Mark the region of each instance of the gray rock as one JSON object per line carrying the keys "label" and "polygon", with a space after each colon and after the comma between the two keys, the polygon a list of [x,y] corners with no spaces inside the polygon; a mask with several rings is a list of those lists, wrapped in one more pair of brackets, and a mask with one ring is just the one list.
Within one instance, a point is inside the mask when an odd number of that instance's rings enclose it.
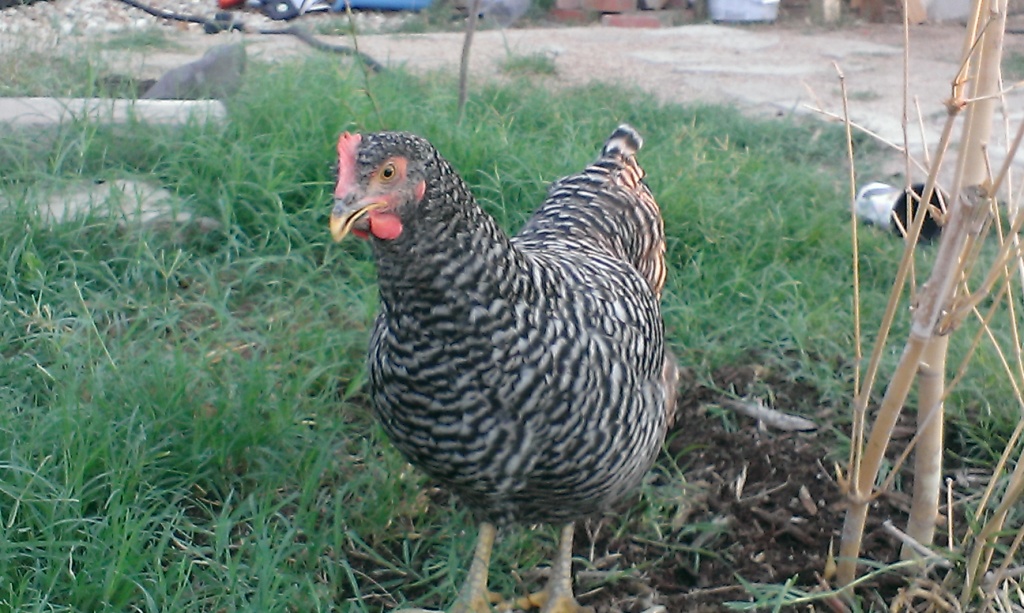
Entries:
{"label": "gray rock", "polygon": [[198,60],[171,70],[162,76],[141,98],[170,100],[223,99],[232,95],[240,87],[246,59],[245,47],[240,43],[228,45],[222,45],[211,48]]}

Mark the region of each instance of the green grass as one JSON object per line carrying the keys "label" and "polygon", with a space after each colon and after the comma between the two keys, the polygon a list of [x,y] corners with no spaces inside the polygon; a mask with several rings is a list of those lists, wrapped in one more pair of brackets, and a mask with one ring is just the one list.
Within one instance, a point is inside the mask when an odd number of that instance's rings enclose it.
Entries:
{"label": "green grass", "polygon": [[151,27],[145,29],[121,31],[112,35],[100,43],[103,48],[114,50],[143,51],[152,50],[182,50],[182,45],[168,37],[165,29],[158,27]]}
{"label": "green grass", "polygon": [[[0,141],[0,352],[4,360],[0,421],[0,611],[379,611],[407,598],[432,607],[449,602],[471,549],[473,522],[410,470],[386,441],[365,408],[363,355],[377,300],[368,248],[358,240],[332,245],[326,228],[334,144],[340,130],[404,129],[424,134],[439,147],[504,226],[516,229],[542,198],[548,182],[590,161],[615,124],[631,121],[648,139],[641,158],[665,213],[671,269],[665,305],[670,341],[682,363],[704,377],[716,367],[758,359],[785,366],[796,380],[810,380],[840,414],[848,403],[852,347],[848,215],[845,208],[843,136],[839,130],[794,120],[752,121],[727,108],[666,106],[605,85],[554,93],[528,84],[474,86],[464,123],[456,122],[454,83],[442,76],[421,80],[393,72],[363,82],[361,73],[321,60],[252,70],[224,125],[113,130],[89,124],[64,125],[41,145],[28,136]],[[33,185],[139,176],[169,189],[200,214],[220,220],[222,231],[182,243],[154,231],[120,231],[99,215],[52,227],[36,215]],[[878,321],[900,245],[885,235],[865,231],[861,254],[865,311]],[[497,547],[495,571],[531,568],[549,555],[552,531],[539,540],[513,530]],[[672,530],[658,510],[672,505],[671,488],[647,487],[632,514],[652,539]],[[979,404],[987,396],[968,387],[963,397]],[[516,587],[506,576],[493,587],[508,594]]]}
{"label": "green grass", "polygon": [[96,90],[94,83],[102,68],[94,54],[86,53],[80,44],[58,52],[55,44],[11,37],[0,42],[0,53],[6,60],[0,63],[0,96],[91,96]]}
{"label": "green grass", "polygon": [[1024,53],[1018,52],[1009,52],[1003,59],[1002,65],[1003,77],[1010,81],[1018,81],[1024,79]]}
{"label": "green grass", "polygon": [[136,97],[125,77],[111,73],[109,62],[111,52],[121,55],[142,54],[154,50],[174,50],[182,48],[159,28],[116,33],[106,38],[74,42],[45,40],[31,40],[26,37],[9,37],[0,42],[0,54],[7,60],[0,63],[0,96],[107,97],[111,96]]}
{"label": "green grass", "polygon": [[542,52],[525,54],[509,54],[500,65],[501,71],[506,74],[516,76],[552,76],[558,73],[554,59]]}

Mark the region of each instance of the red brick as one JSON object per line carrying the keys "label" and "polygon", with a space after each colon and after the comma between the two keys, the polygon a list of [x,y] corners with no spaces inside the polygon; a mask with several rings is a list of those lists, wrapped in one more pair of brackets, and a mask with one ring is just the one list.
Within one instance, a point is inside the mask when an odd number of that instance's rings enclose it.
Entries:
{"label": "red brick", "polygon": [[659,28],[663,26],[662,21],[656,17],[647,14],[637,13],[628,13],[626,14],[606,14],[602,16],[601,21],[602,25],[610,27],[629,28]]}
{"label": "red brick", "polygon": [[556,0],[555,4],[555,8],[560,9],[570,10],[579,9],[582,7],[582,0]]}
{"label": "red brick", "polygon": [[637,0],[583,0],[583,9],[604,13],[617,13],[628,12],[637,10]]}
{"label": "red brick", "polygon": [[589,20],[591,16],[591,14],[579,9],[570,9],[552,8],[549,12],[549,17],[555,21],[566,22],[585,22]]}

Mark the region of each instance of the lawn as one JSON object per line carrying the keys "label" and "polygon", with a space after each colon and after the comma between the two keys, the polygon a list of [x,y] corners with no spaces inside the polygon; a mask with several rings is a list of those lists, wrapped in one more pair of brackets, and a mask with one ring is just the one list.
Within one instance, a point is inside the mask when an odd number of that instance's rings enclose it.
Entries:
{"label": "lawn", "polygon": [[[605,84],[552,93],[524,79],[473,86],[464,121],[456,121],[454,83],[446,77],[418,78],[396,71],[373,76],[326,59],[251,70],[223,125],[109,128],[80,122],[46,134],[11,135],[0,142],[0,349],[4,361],[0,395],[0,611],[381,611],[407,601],[434,608],[448,604],[462,578],[476,532],[471,518],[392,450],[366,408],[363,356],[377,301],[369,247],[354,239],[335,246],[327,230],[335,141],[341,130],[405,129],[427,136],[463,175],[487,210],[513,232],[543,197],[547,183],[586,164],[618,122],[633,123],[647,139],[640,158],[665,215],[671,267],[664,306],[669,338],[693,390],[718,384],[727,369],[757,365],[777,374],[753,387],[769,398],[799,384],[801,402],[781,409],[817,418],[826,415],[816,448],[843,459],[854,361],[851,246],[845,139],[842,129],[798,118],[753,121],[728,108],[666,105]],[[664,454],[653,479],[603,523],[603,547],[624,535],[664,545],[673,555],[601,566],[603,582],[620,588],[594,592],[589,603],[606,603],[638,577],[667,572],[684,592],[706,558],[728,559],[729,531],[706,517],[677,522],[692,487],[686,449]],[[101,212],[52,225],[38,213],[41,192],[66,183],[141,178],[170,190],[187,209],[220,222],[215,232],[182,234],[120,226]],[[962,443],[964,461],[990,463],[1016,418],[994,400],[982,355],[982,375],[958,388],[951,430],[955,441],[986,441],[995,451]],[[861,293],[867,337],[875,333],[902,245],[887,234],[861,230]],[[552,552],[553,530],[510,530],[496,547],[494,590],[511,595]],[[753,428],[749,420],[715,409],[684,416],[726,429]],[[878,152],[868,141],[857,141],[867,166]],[[577,552],[594,551],[581,529]],[[905,337],[908,322],[901,317],[892,336]]]}

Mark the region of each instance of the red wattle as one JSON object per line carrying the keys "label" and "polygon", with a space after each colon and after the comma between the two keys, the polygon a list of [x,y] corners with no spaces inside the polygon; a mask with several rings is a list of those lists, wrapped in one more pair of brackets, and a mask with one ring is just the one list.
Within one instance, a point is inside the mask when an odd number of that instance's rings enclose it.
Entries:
{"label": "red wattle", "polygon": [[397,238],[403,230],[400,218],[396,214],[379,211],[373,211],[368,214],[369,219],[370,231],[376,238],[384,240],[391,240]]}

